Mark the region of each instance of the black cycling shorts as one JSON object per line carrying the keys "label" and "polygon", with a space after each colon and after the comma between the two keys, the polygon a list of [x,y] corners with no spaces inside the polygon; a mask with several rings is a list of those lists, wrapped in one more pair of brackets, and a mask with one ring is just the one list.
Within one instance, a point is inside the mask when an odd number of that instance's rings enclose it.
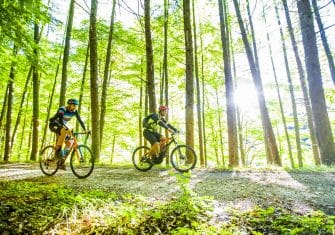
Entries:
{"label": "black cycling shorts", "polygon": [[143,135],[150,143],[152,145],[157,142],[160,142],[160,140],[162,136],[162,135],[156,132],[153,132],[146,129],[145,130],[144,128]]}

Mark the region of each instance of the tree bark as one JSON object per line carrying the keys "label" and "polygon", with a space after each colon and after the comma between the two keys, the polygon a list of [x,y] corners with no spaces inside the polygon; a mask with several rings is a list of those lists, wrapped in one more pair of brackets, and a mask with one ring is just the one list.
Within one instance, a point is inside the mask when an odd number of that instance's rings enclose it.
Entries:
{"label": "tree bark", "polygon": [[5,90],[3,104],[0,117],[0,132],[2,129],[2,125],[4,118],[6,110],[8,95],[8,83]]}
{"label": "tree bark", "polygon": [[[240,111],[238,106],[236,104],[236,112],[237,126],[238,144],[239,142],[238,146],[240,157],[242,164],[242,166],[246,166],[246,157],[244,145],[243,143],[244,143],[242,131],[243,131],[241,117]],[[232,44],[230,44],[231,48],[231,53],[233,70],[233,74],[235,82],[234,87],[235,85],[235,89],[237,88],[237,84],[236,77],[237,79],[236,66],[234,52],[234,48]],[[230,32],[229,30],[230,36],[231,39],[232,37],[231,30]]]}
{"label": "tree bark", "polygon": [[[8,162],[11,156],[11,144],[12,146],[11,139],[11,134],[12,114],[13,106],[14,94],[14,90],[15,70],[16,64],[15,59],[14,59],[11,64],[10,72],[9,76],[8,87],[7,109],[6,116],[6,127],[5,140],[4,161]],[[13,57],[15,58],[17,54],[17,49],[15,45],[14,44],[13,51]]]}
{"label": "tree bark", "polygon": [[[216,103],[217,110],[218,126],[219,130],[216,130],[219,132],[220,144],[220,148],[222,164],[223,168],[225,167],[224,149],[223,138],[222,123],[221,116],[221,112],[219,103],[219,99],[218,90],[215,86]],[[229,160],[229,164],[231,164],[230,159]],[[234,166],[233,164],[232,166]]]}
{"label": "tree bark", "polygon": [[[279,103],[281,116],[284,128],[287,145],[291,167],[294,168],[294,162],[291,143],[288,131],[287,124],[284,112],[283,104],[281,95],[278,82],[278,78],[273,58],[273,56],[270,38],[268,30],[266,30],[266,33],[268,44],[269,49],[272,68],[274,76],[277,94],[278,99]],[[278,24],[280,28],[280,32],[282,44],[283,54],[284,56],[285,66],[289,82],[291,97],[292,106],[294,106],[293,111],[294,115],[297,115],[296,110],[295,100],[294,96],[293,89],[290,72],[288,64],[287,54],[286,47],[282,31],[280,19],[278,14],[276,14]],[[299,147],[297,147],[298,153],[299,154],[300,152],[300,158],[298,154],[298,159],[302,159],[301,156],[301,152],[300,137],[296,139],[299,140]],[[265,10],[263,6],[263,18],[265,22],[267,25]],[[297,121],[297,118],[294,118],[295,122]]]}
{"label": "tree bark", "polygon": [[[39,141],[38,137],[39,119],[39,82],[40,84],[39,77],[39,53],[38,48],[34,49],[34,53],[35,59],[34,57],[33,72],[33,114],[32,121],[33,125],[32,140],[32,146],[30,160],[35,161],[36,161],[38,154],[38,145]],[[40,38],[39,30],[39,26],[35,22],[34,29],[34,40],[37,46],[39,43],[39,36]]]}
{"label": "tree bark", "polygon": [[101,103],[100,124],[100,148],[103,141],[103,134],[105,122],[106,107],[107,95],[107,86],[109,74],[111,57],[111,52],[113,36],[114,28],[114,22],[115,10],[116,0],[113,0],[113,3],[111,17],[110,28],[108,42],[106,56],[105,64],[103,81],[101,99]]}
{"label": "tree bark", "polygon": [[221,33],[221,38],[224,66],[225,81],[226,95],[227,117],[228,140],[229,160],[229,166],[234,167],[239,166],[238,155],[237,135],[236,118],[236,109],[234,99],[234,86],[232,77],[231,66],[230,43],[229,32],[229,28],[226,16],[227,14],[226,5],[226,1],[224,1],[224,7],[223,5],[222,0],[218,0],[219,6],[220,23]]}
{"label": "tree bark", "polygon": [[247,0],[247,11],[250,27],[252,40],[253,50],[254,58],[258,71],[260,71],[259,62],[257,46],[256,42],[255,33],[254,29],[253,22],[250,9],[250,5],[249,0]]}
{"label": "tree bark", "polygon": [[328,61],[331,77],[334,84],[335,86],[335,68],[333,56],[329,45],[328,42],[321,17],[319,13],[318,5],[316,0],[312,0],[312,3],[316,20],[318,25],[322,42],[325,52]]}
{"label": "tree bark", "polygon": [[313,17],[309,0],[298,0],[297,3],[301,28],[302,32],[302,37],[305,55],[305,60],[309,87],[309,91],[312,107],[312,111],[314,119],[317,137],[321,158],[323,164],[330,165],[335,163],[335,146],[328,115],[324,95],[320,65],[319,63],[318,50],[316,42],[316,36],[314,32],[314,26]]}
{"label": "tree bark", "polygon": [[202,124],[203,132],[203,141],[204,149],[203,147],[204,155],[204,159],[205,163],[204,164],[206,168],[207,166],[207,146],[206,131],[206,127],[205,122],[206,124],[205,113],[205,90],[204,71],[204,60],[203,49],[203,45],[202,34],[200,30],[200,34],[201,52],[201,73],[202,91],[202,120],[203,126]]}
{"label": "tree bark", "polygon": [[67,22],[67,26],[66,33],[64,49],[63,56],[62,75],[61,85],[60,96],[60,100],[59,105],[61,106],[65,104],[66,91],[67,85],[67,66],[69,59],[70,44],[72,29],[74,13],[74,6],[75,0],[71,0],[70,2],[69,13]]}
{"label": "tree bark", "polygon": [[[19,147],[19,151],[18,160],[20,163],[22,149],[23,145],[23,141],[25,136],[26,138],[26,134],[25,132],[27,116],[26,112],[25,113],[22,127],[21,138]],[[27,108],[29,104],[29,97],[31,92],[28,91],[25,107],[25,110],[27,110]],[[28,154],[26,153],[22,154],[25,156],[28,156]]]}
{"label": "tree bark", "polygon": [[[297,43],[295,37],[287,3],[287,0],[282,0],[282,3],[284,7],[286,19],[290,36],[292,46],[294,53],[299,75],[301,88],[303,93],[304,101],[304,102],[306,109],[308,124],[312,146],[314,160],[316,165],[320,165],[320,158],[318,146],[316,138],[315,127],[312,113],[310,101],[307,88],[305,74],[300,57],[298,51]],[[275,7],[278,12],[278,8],[275,2]]]}
{"label": "tree bark", "polygon": [[45,122],[45,126],[43,134],[43,137],[41,143],[40,150],[42,150],[45,144],[46,135],[48,128],[49,121],[51,109],[52,107],[53,99],[56,87],[57,79],[60,65],[58,62],[55,75],[54,80],[53,86],[51,92],[49,100],[47,112],[47,116]]}
{"label": "tree bark", "polygon": [[99,161],[100,157],[100,138],[99,103],[98,77],[98,66],[97,61],[98,63],[97,42],[96,22],[97,10],[97,0],[91,0],[90,26],[89,34],[90,50],[90,69],[91,101],[91,109],[92,131],[92,151],[96,161]]}
{"label": "tree bark", "polygon": [[254,57],[249,43],[244,25],[242,19],[237,0],[233,0],[238,20],[242,35],[242,39],[245,47],[254,83],[258,96],[257,96],[260,109],[261,116],[264,133],[264,137],[267,156],[268,164],[274,164],[280,166],[282,165],[278,150],[271,122],[268,111],[266,106],[262,82],[259,70],[254,60]]}
{"label": "tree bark", "polygon": [[[78,108],[78,112],[81,113],[82,101],[83,99],[84,89],[86,82],[86,76],[88,64],[88,61],[90,53],[89,54],[90,48],[90,43],[88,43],[86,51],[85,60],[83,71],[81,84],[79,98],[79,104],[80,104]],[[78,132],[80,123],[78,122],[76,122],[76,129]]]}
{"label": "tree bark", "polygon": [[[169,86],[168,61],[168,36],[169,16],[169,0],[164,0],[164,43],[163,62],[163,67],[164,93],[165,105],[169,107]],[[169,164],[169,158],[166,158],[165,162],[168,167]],[[169,120],[169,116],[167,112],[166,120],[168,121]],[[165,135],[168,136],[168,132],[169,131],[165,130]]]}
{"label": "tree bark", "polygon": [[183,11],[184,27],[185,45],[186,55],[185,53],[186,61],[186,110],[185,115],[186,121],[185,119],[186,125],[186,144],[193,148],[194,148],[194,117],[193,113],[194,99],[194,78],[193,71],[194,67],[193,62],[194,57],[193,56],[193,50],[192,35],[190,11],[190,0],[183,0]]}
{"label": "tree bark", "polygon": [[203,168],[205,165],[205,161],[203,151],[203,147],[202,118],[201,114],[202,114],[201,106],[200,89],[199,73],[198,58],[197,38],[196,23],[195,13],[194,4],[194,0],[192,0],[193,21],[194,44],[194,57],[195,69],[196,89],[197,109],[198,128],[199,148],[200,164]]}
{"label": "tree bark", "polygon": [[28,91],[28,86],[30,81],[33,68],[31,67],[30,67],[26,80],[25,87],[24,85],[23,93],[21,99],[20,105],[16,120],[13,131],[12,136],[11,142],[12,144],[11,148],[12,147],[13,147],[16,134],[18,126],[19,126],[20,120],[22,115],[23,105],[26,97],[27,89]]}
{"label": "tree bark", "polygon": [[149,101],[149,112],[154,113],[156,112],[156,97],[155,93],[154,72],[154,61],[153,54],[152,41],[151,34],[150,17],[151,19],[150,12],[150,0],[146,0],[144,1],[145,25],[145,31],[146,53],[146,61],[147,65],[146,69],[147,89]]}

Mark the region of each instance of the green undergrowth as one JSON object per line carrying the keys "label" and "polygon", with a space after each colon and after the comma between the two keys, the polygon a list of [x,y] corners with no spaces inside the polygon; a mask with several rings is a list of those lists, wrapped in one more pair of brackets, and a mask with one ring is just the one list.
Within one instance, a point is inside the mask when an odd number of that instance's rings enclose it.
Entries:
{"label": "green undergrowth", "polygon": [[54,183],[29,181],[16,181],[0,182],[1,191],[0,200],[0,234],[334,234],[334,228],[335,216],[327,216],[323,212],[317,211],[307,215],[298,215],[281,208],[258,208],[245,212],[226,207],[210,198],[197,196],[189,187],[190,175],[176,175],[179,188],[174,197],[167,200],[152,198],[131,194],[120,195],[100,190],[74,190]]}

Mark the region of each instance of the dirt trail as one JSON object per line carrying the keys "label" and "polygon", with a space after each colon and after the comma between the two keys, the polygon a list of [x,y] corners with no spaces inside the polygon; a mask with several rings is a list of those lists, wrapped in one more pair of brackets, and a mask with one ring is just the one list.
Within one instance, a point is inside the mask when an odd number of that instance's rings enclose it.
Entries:
{"label": "dirt trail", "polygon": [[[285,171],[263,171],[259,170],[241,171],[234,172],[230,171],[221,171],[201,170],[197,169],[192,172],[192,177],[190,181],[190,186],[199,196],[212,196],[221,205],[232,207],[236,209],[245,210],[251,209],[256,205],[267,207],[270,206],[279,206],[302,214],[314,210],[321,210],[328,214],[335,214],[335,196],[334,192],[335,184],[335,172],[329,173],[307,172],[301,173],[289,173]],[[39,168],[38,164],[7,164],[5,165],[0,165],[0,181],[20,180],[40,182],[55,182],[59,184],[67,186],[79,191],[87,189],[97,189],[114,192],[119,194],[130,193],[156,198],[158,200],[164,200],[174,195],[179,188],[176,182],[176,178],[170,174],[170,170],[165,170],[154,168],[147,172],[140,172],[132,168],[95,167],[93,174],[89,178],[82,180],[77,179],[70,170],[57,172],[55,176],[49,177],[43,175]]]}

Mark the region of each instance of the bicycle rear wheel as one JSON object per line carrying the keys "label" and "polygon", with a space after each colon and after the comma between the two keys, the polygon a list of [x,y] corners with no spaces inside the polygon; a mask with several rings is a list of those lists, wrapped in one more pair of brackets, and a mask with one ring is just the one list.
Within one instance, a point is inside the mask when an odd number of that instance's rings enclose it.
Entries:
{"label": "bicycle rear wheel", "polygon": [[175,147],[171,153],[171,163],[174,168],[178,171],[183,173],[188,171],[194,168],[196,164],[197,158],[195,151],[190,147],[186,145],[179,145]]}
{"label": "bicycle rear wheel", "polygon": [[58,168],[58,160],[55,156],[55,151],[54,146],[50,146],[47,146],[41,151],[39,159],[39,162],[41,170],[45,175],[50,176],[54,175],[57,172]]}
{"label": "bicycle rear wheel", "polygon": [[132,156],[132,161],[136,169],[142,171],[146,171],[150,170],[153,166],[153,165],[150,161],[149,154],[150,148],[146,146],[140,146],[135,149]]}
{"label": "bicycle rear wheel", "polygon": [[91,150],[88,146],[84,145],[79,145],[76,150],[73,151],[71,155],[70,161],[70,165],[71,169],[75,176],[81,179],[88,177],[93,172],[94,166],[94,158],[93,154]]}

